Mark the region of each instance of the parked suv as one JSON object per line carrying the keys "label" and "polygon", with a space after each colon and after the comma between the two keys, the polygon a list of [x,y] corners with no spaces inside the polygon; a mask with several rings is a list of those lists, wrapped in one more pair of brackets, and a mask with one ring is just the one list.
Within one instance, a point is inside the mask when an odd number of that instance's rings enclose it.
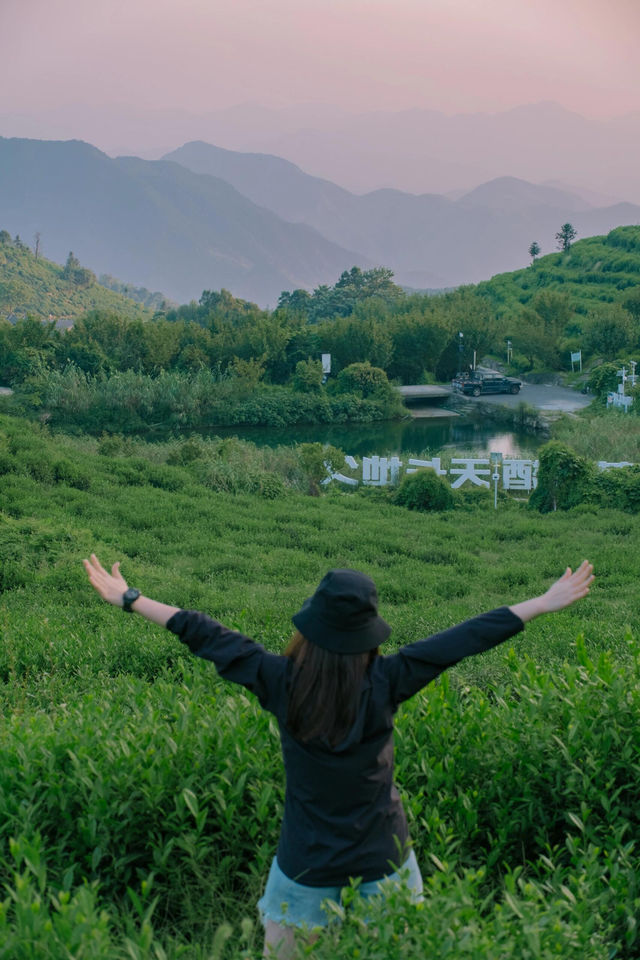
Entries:
{"label": "parked suv", "polygon": [[452,383],[454,388],[466,395],[478,396],[491,393],[503,393],[518,394],[522,385],[521,381],[515,378],[506,377],[496,372],[483,372],[475,371],[467,377],[455,379]]}

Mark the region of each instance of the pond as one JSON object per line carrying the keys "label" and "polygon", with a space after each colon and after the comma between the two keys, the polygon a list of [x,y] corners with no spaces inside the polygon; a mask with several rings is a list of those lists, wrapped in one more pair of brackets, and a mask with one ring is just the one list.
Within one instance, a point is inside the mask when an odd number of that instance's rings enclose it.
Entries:
{"label": "pond", "polygon": [[431,455],[444,450],[459,450],[482,456],[491,451],[498,451],[507,456],[532,457],[547,438],[488,423],[477,422],[462,416],[430,416],[412,418],[400,421],[387,421],[359,424],[312,424],[282,427],[217,427],[208,432],[213,436],[236,436],[261,446],[291,445],[306,442],[317,442],[333,444],[352,456],[380,455],[385,456],[427,452]]}

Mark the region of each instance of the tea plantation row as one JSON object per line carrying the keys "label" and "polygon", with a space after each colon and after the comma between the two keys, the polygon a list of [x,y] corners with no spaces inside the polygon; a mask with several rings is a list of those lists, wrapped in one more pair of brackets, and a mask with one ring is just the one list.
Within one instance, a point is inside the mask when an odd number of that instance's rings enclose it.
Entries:
{"label": "tea plantation row", "polygon": [[[560,614],[536,621],[505,647],[458,666],[400,710],[397,727],[397,771],[426,885],[425,905],[411,906],[399,892],[390,911],[375,906],[367,924],[356,895],[341,925],[301,951],[319,958],[504,957],[630,958],[640,956],[640,900],[637,797],[640,780],[640,656],[631,632],[638,614],[639,521],[631,514],[588,507],[541,516],[516,503],[464,502],[450,513],[414,514],[375,497],[333,493],[317,498],[292,491],[277,499],[212,491],[186,466],[155,466],[176,482],[160,486],[150,469],[7,418],[0,421],[0,459],[68,463],[67,475],[12,468],[0,474],[0,943],[0,958],[236,958],[260,955],[255,905],[276,845],[282,804],[283,776],[275,725],[242,690],[220,682],[211,666],[190,657],[173,636],[103,604],[89,589],[79,560],[93,549],[108,564],[119,558],[128,581],[165,602],[201,608],[279,651],[291,635],[290,617],[330,566],[364,568],[378,583],[382,614],[394,625],[389,650],[493,606],[530,597],[585,556],[595,563],[598,579],[588,600]],[[122,483],[124,467],[134,471],[139,483]]]}

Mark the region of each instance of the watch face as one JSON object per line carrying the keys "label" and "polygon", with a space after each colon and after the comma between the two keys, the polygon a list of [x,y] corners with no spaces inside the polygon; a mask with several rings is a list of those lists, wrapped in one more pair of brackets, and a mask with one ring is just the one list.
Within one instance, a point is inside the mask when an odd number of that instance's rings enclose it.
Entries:
{"label": "watch face", "polygon": [[128,588],[123,595],[123,607],[126,612],[131,612],[131,605],[140,595],[140,591],[134,588]]}

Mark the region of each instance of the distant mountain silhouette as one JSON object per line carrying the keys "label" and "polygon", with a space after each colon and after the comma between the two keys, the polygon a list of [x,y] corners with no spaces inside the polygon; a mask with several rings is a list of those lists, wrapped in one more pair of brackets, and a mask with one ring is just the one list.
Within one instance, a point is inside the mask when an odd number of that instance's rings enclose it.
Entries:
{"label": "distant mountain silhouette", "polygon": [[172,299],[183,302],[198,298],[204,289],[228,288],[238,296],[273,306],[282,290],[331,283],[351,265],[372,266],[365,256],[338,247],[308,225],[287,223],[274,213],[250,201],[227,182],[211,176],[201,176],[175,163],[146,161],[129,157],[113,159],[82,141],[57,142],[0,138],[0,228],[29,240],[39,231],[47,256],[63,263],[70,249],[95,273],[108,273],[151,289],[162,289]]}
{"label": "distant mountain silhouette", "polygon": [[269,154],[288,158],[306,171],[359,194],[386,187],[415,193],[462,194],[483,183],[507,174],[536,184],[552,180],[571,185],[589,201],[589,193],[640,203],[640,111],[605,120],[585,117],[552,102],[538,102],[496,112],[447,114],[431,109],[353,111],[336,104],[296,104],[276,109],[252,102],[199,114],[172,108],[143,108],[136,105],[62,105],[38,111],[0,114],[0,131],[6,136],[57,139],[83,138],[113,155],[127,153],[156,159],[178,144],[201,139],[235,151]]}
{"label": "distant mountain silhouette", "polygon": [[198,172],[222,177],[255,202],[269,208],[288,221],[308,223],[333,242],[357,250],[374,262],[394,268],[397,282],[417,288],[446,287],[483,280],[496,273],[516,269],[528,264],[528,246],[535,239],[546,254],[555,249],[555,234],[563,223],[570,219],[580,236],[607,233],[616,226],[640,222],[640,206],[621,204],[602,208],[594,207],[576,193],[546,185],[536,185],[514,177],[501,177],[483,184],[457,199],[431,194],[415,195],[387,188],[358,196],[328,181],[304,173],[298,166],[275,156],[230,151],[202,142],[191,142],[165,156]]}
{"label": "distant mountain silhouette", "polygon": [[546,206],[568,212],[581,212],[591,209],[593,205],[567,187],[563,189],[554,186],[533,184],[515,177],[505,176],[489,181],[458,197],[458,202],[468,205],[482,206],[503,211],[527,210],[533,207]]}
{"label": "distant mountain silhouette", "polygon": [[528,264],[528,247],[535,239],[545,254],[555,249],[555,234],[563,222],[571,221],[581,237],[607,233],[615,227],[640,222],[640,207],[623,203],[596,208],[576,194],[546,185],[539,186],[513,177],[496,178],[455,199],[433,194],[417,195],[387,188],[358,196],[328,181],[308,175],[292,163],[275,156],[237,153],[202,143],[187,144],[159,162],[130,157],[111,158],[85,142],[0,139],[0,227],[29,241],[39,231],[45,254],[63,263],[70,249],[94,272],[111,274],[138,286],[161,290],[179,303],[198,298],[204,289],[227,288],[237,296],[274,306],[281,291],[333,283],[350,266],[391,266],[399,284],[420,289],[432,289],[476,282]]}

